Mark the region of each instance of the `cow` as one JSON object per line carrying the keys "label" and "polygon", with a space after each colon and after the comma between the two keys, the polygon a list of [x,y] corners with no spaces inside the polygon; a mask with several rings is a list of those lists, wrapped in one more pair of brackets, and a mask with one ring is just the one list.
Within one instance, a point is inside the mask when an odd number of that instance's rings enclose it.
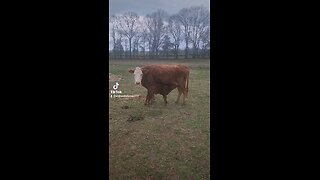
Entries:
{"label": "cow", "polygon": [[145,106],[150,106],[150,101],[153,100],[154,102],[154,94],[161,94],[163,97],[165,105],[167,104],[167,96],[170,92],[176,88],[178,89],[178,97],[175,103],[179,103],[180,97],[183,93],[183,100],[182,104],[185,105],[185,98],[188,97],[189,72],[190,70],[188,66],[182,65],[149,65],[142,67],[137,67],[134,69],[129,69],[129,73],[135,74],[134,75],[135,84],[139,85],[140,84],[147,89],[147,96],[145,102]]}

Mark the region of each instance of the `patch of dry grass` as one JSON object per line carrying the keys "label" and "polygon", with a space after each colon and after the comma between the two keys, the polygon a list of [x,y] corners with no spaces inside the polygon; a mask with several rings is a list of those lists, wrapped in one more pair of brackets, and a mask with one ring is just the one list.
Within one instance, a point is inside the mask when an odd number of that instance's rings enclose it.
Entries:
{"label": "patch of dry grass", "polygon": [[[209,84],[210,80],[209,73],[209,60],[171,62],[172,64],[177,63],[186,64],[192,67],[189,79],[189,97],[186,101],[186,106],[174,103],[177,97],[177,90],[172,91],[168,96],[168,105],[164,107],[163,97],[157,94],[155,103],[149,107],[144,106],[146,92],[145,88],[134,84],[132,75],[128,73],[128,69],[140,65],[144,65],[147,61],[122,61],[120,62],[114,61],[110,61],[109,71],[113,74],[121,76],[123,79],[119,81],[121,90],[123,94],[141,94],[142,96],[138,98],[110,98],[109,133],[109,179],[209,179],[210,175],[210,97]],[[149,61],[149,63],[157,63],[166,64],[166,61]],[[115,82],[109,82],[110,90]],[[128,121],[131,117],[132,121]]]}

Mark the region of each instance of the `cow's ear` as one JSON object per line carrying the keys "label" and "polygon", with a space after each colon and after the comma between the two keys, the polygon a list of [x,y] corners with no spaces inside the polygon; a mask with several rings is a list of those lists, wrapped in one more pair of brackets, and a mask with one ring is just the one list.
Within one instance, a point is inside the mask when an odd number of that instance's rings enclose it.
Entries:
{"label": "cow's ear", "polygon": [[134,70],[131,69],[127,72],[131,73],[134,73]]}

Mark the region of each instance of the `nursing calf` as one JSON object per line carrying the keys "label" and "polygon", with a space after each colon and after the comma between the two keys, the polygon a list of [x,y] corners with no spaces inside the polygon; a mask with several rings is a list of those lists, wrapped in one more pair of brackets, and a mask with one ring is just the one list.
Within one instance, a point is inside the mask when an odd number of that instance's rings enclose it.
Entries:
{"label": "nursing calf", "polygon": [[150,101],[154,99],[154,94],[162,94],[165,104],[167,104],[167,96],[170,92],[176,88],[178,89],[178,97],[176,103],[178,103],[182,94],[183,94],[183,100],[182,104],[185,104],[185,98],[188,97],[188,89],[189,73],[190,69],[184,65],[150,65],[142,67],[137,67],[133,70],[129,70],[129,72],[134,74],[135,84],[140,84],[147,89],[147,95],[145,105],[150,106]]}

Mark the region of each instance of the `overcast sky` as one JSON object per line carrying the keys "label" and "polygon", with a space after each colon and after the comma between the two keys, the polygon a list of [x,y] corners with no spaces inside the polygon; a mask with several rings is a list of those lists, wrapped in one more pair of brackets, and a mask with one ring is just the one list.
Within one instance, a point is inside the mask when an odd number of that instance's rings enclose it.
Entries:
{"label": "overcast sky", "polygon": [[169,13],[169,14],[173,14],[176,13],[183,8],[188,8],[192,6],[198,6],[202,5],[206,7],[210,10],[210,0],[109,0],[109,15],[114,14],[120,14],[124,12],[131,11],[136,13],[139,15],[144,16],[149,13],[151,13],[157,11],[157,9],[162,9]]}

